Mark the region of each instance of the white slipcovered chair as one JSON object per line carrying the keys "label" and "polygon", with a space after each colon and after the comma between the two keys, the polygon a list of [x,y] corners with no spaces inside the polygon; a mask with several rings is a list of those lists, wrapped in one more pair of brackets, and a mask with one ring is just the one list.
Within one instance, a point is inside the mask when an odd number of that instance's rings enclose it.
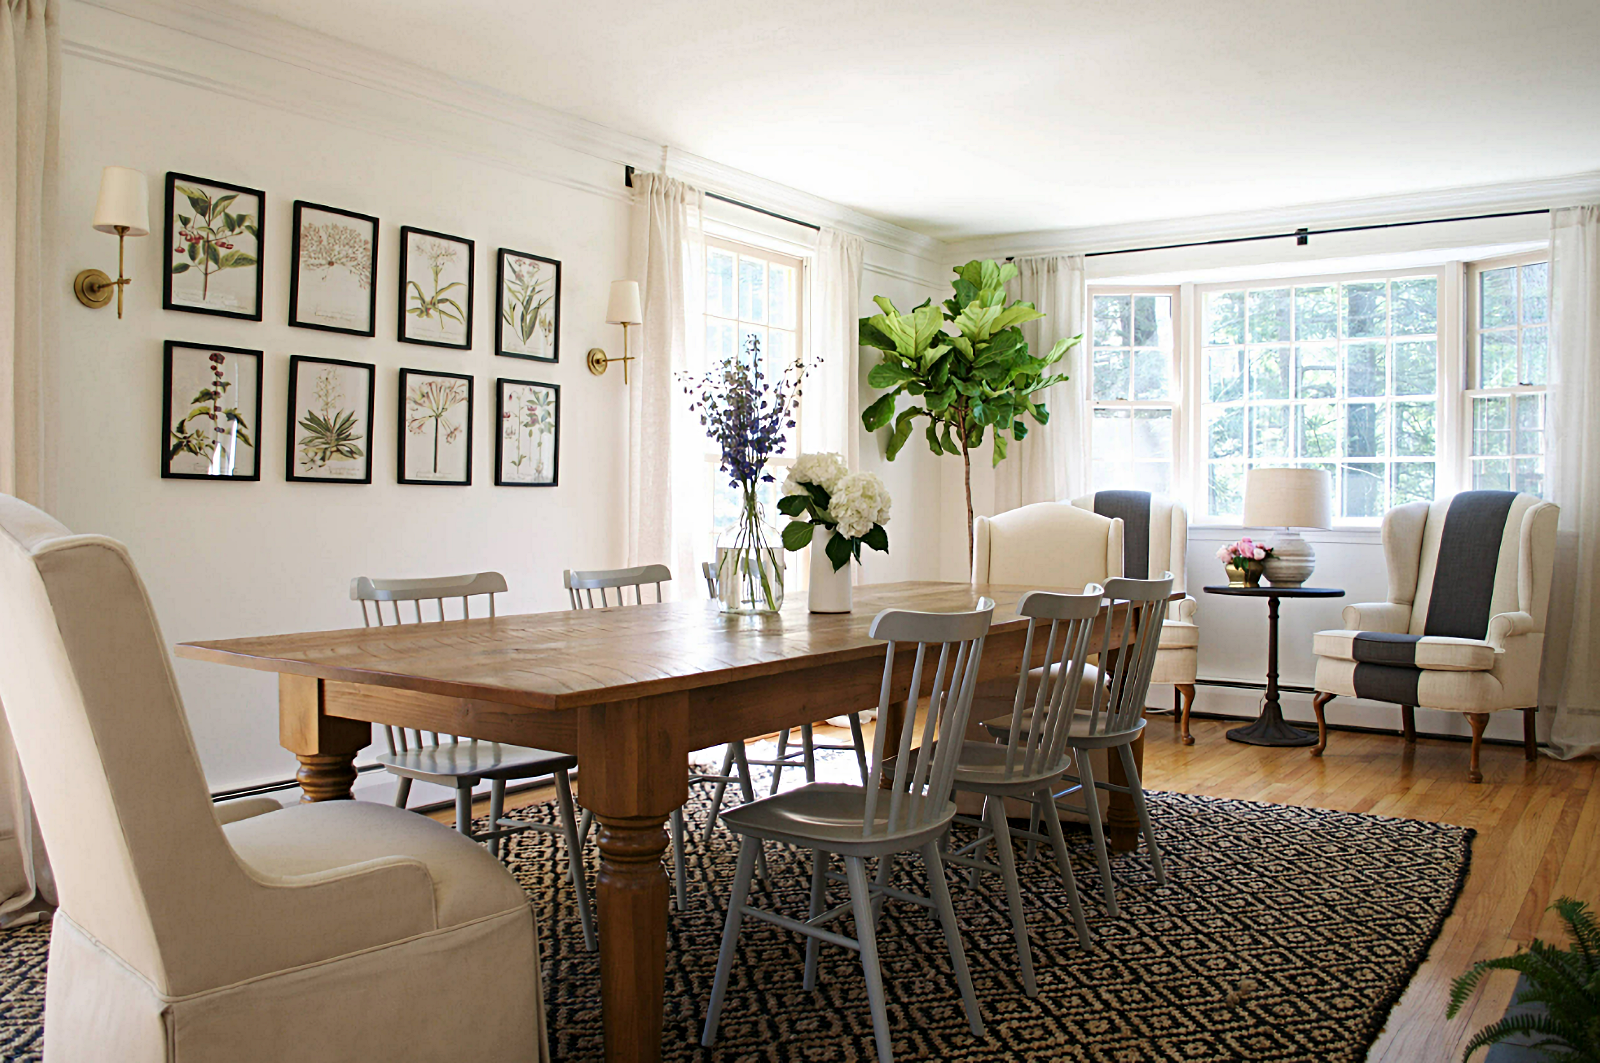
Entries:
{"label": "white slipcovered chair", "polygon": [[1536,756],[1535,718],[1546,612],[1550,596],[1558,507],[1531,495],[1505,491],[1468,491],[1434,501],[1412,503],[1389,510],[1381,527],[1389,587],[1388,602],[1347,605],[1343,611],[1344,629],[1318,632],[1313,638],[1317,664],[1313,704],[1320,735],[1311,755],[1321,757],[1327,741],[1325,706],[1336,696],[1369,698],[1401,705],[1404,740],[1415,742],[1414,706],[1466,713],[1472,732],[1469,781],[1480,783],[1479,756],[1482,734],[1492,711],[1523,709],[1525,755],[1530,762]]}
{"label": "white slipcovered chair", "polygon": [[1188,519],[1184,505],[1166,496],[1131,490],[1104,490],[1072,499],[1073,505],[1123,522],[1124,577],[1149,580],[1170,572],[1174,579],[1173,589],[1186,595],[1168,606],[1150,683],[1173,685],[1182,705],[1175,705],[1175,723],[1180,727],[1182,744],[1193,745],[1188,722],[1196,694],[1198,631],[1196,623],[1197,600],[1187,593],[1186,566]]}
{"label": "white slipcovered chair", "polygon": [[[1073,593],[1124,574],[1123,520],[1101,516],[1066,503],[1045,502],[1030,505],[989,517],[974,518],[973,583],[1023,586],[1033,589]],[[982,728],[982,721],[1010,713],[1016,692],[1017,679],[1002,677],[979,683],[966,733],[967,740],[992,742],[994,737]],[[1078,703],[1088,706],[1100,671],[1093,665],[1086,666]],[[963,815],[981,815],[982,800],[963,792],[956,797]],[[1007,798],[1008,815],[1029,816],[1029,805]],[[1104,750],[1093,753],[1102,778],[1107,768]],[[1034,668],[1030,680],[1036,686],[1043,678],[1043,668]],[[1101,792],[1102,811],[1108,804],[1108,796]],[[1077,812],[1063,808],[1074,819]]]}
{"label": "white slipcovered chair", "polygon": [[265,798],[212,808],[164,643],[144,587],[123,545],[101,536],[75,535],[35,508],[0,494],[0,693],[59,888],[60,905],[52,927],[46,996],[44,1058],[51,1063],[115,1060],[125,1063],[340,1061],[360,1058],[518,1060],[547,1059],[535,918],[523,890],[489,853],[441,824],[386,805],[346,800],[281,809]]}

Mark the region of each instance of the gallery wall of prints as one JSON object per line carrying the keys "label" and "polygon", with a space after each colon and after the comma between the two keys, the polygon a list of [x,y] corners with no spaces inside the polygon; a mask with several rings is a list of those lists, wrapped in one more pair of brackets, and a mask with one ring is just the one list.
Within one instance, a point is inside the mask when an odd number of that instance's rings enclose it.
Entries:
{"label": "gallery wall of prints", "polygon": [[[102,166],[131,165],[150,175],[152,236],[127,241],[130,286],[124,320],[61,300],[58,356],[51,367],[48,507],[70,527],[113,535],[131,546],[169,641],[348,627],[360,621],[347,589],[355,575],[407,577],[496,569],[508,578],[501,612],[562,608],[561,570],[621,564],[627,396],[617,371],[596,379],[582,365],[588,347],[620,348],[620,330],[603,322],[610,281],[627,274],[628,204],[439,148],[397,141],[227,97],[226,135],[198,134],[179,116],[215,112],[218,97],[162,79],[69,55],[63,80],[61,262],[114,266],[115,242],[87,226]],[[218,790],[292,776],[295,763],[278,745],[273,677],[179,661],[174,662],[211,787]],[[198,205],[180,191],[171,244],[162,232],[167,173],[203,197]],[[616,168],[576,154],[563,162],[576,177],[620,180]],[[163,270],[178,260],[165,301],[222,312],[163,309]],[[512,308],[498,321],[502,247]],[[413,228],[405,287],[400,273],[401,227]],[[516,418],[499,419],[497,388],[508,384]],[[205,229],[217,247],[190,255],[191,239]],[[221,184],[265,192],[265,219],[250,198]],[[300,268],[293,271],[296,201],[300,201]],[[291,360],[296,367],[295,410],[289,410]],[[173,376],[163,374],[171,342]]]}

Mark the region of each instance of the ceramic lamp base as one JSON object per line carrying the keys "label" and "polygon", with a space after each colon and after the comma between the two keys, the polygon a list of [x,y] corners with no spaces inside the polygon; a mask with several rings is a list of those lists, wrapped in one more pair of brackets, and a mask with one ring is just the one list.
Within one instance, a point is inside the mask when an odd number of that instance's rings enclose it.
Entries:
{"label": "ceramic lamp base", "polygon": [[1275,537],[1272,555],[1264,561],[1264,576],[1274,587],[1297,587],[1303,585],[1312,575],[1315,565],[1315,553],[1311,545],[1296,531],[1284,530]]}

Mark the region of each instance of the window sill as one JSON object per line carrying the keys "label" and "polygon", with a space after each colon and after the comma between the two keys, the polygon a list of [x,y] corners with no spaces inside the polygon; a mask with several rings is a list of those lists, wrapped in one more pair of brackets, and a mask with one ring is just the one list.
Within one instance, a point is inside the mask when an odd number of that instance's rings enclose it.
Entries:
{"label": "window sill", "polygon": [[[1352,526],[1329,529],[1301,529],[1302,538],[1311,543],[1366,544],[1377,545],[1382,543],[1381,528],[1377,523],[1370,526]],[[1268,541],[1282,529],[1270,528],[1249,528],[1236,524],[1199,524],[1191,522],[1189,530],[1189,539],[1193,541],[1227,543],[1235,541],[1248,532],[1258,533],[1260,537]]]}

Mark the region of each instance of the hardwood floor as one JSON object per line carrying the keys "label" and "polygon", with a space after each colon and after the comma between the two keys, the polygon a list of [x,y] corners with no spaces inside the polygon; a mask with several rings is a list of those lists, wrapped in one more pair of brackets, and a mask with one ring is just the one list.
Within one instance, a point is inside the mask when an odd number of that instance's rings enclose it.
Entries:
{"label": "hardwood floor", "polygon": [[[1492,976],[1457,1020],[1445,1020],[1450,982],[1476,960],[1510,953],[1536,935],[1564,942],[1559,922],[1545,910],[1554,898],[1568,894],[1600,907],[1600,760],[1525,762],[1520,747],[1486,746],[1482,755],[1483,783],[1470,785],[1466,779],[1468,748],[1465,743],[1423,739],[1407,747],[1398,736],[1333,732],[1324,758],[1309,758],[1304,749],[1255,747],[1227,741],[1223,733],[1239,721],[1192,720],[1193,746],[1181,746],[1171,716],[1151,716],[1145,752],[1148,786],[1157,789],[1452,823],[1477,829],[1471,871],[1465,888],[1440,937],[1367,1058],[1372,1063],[1456,1060],[1473,1032],[1502,1016],[1516,981],[1509,974]],[[507,797],[507,809],[549,799],[554,793],[547,788]],[[832,729],[818,728],[819,740],[834,741]],[[453,813],[444,809],[434,817],[453,823]]]}

